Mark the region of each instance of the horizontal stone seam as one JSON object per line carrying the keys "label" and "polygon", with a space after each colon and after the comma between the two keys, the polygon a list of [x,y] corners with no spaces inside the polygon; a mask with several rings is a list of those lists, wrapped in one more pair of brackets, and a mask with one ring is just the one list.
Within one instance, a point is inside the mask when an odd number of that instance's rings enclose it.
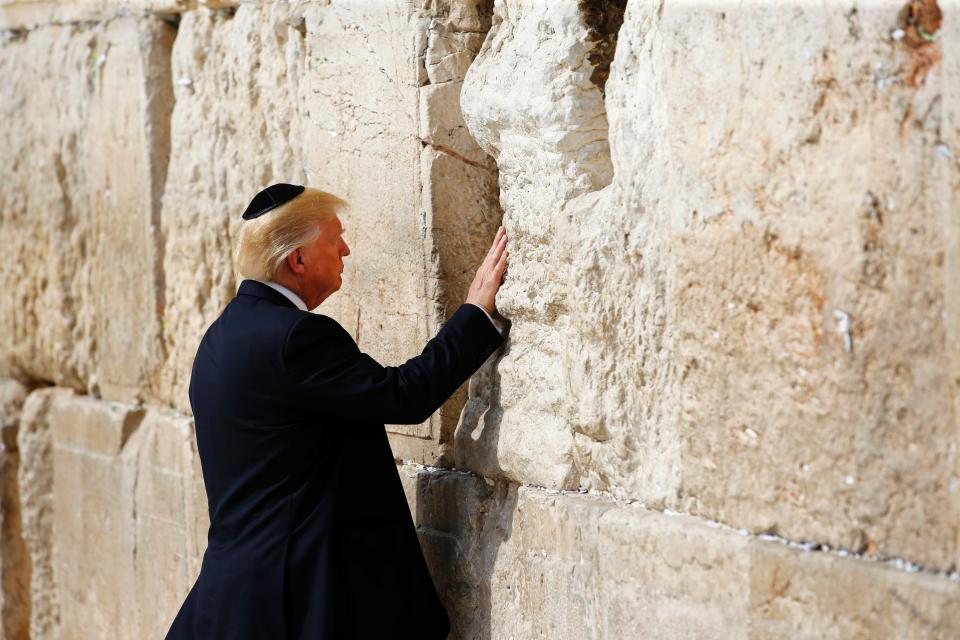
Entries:
{"label": "horizontal stone seam", "polygon": [[[30,23],[23,26],[3,28],[3,34],[5,38],[18,37],[43,28],[62,26],[87,27],[94,28],[118,18],[133,16],[142,18],[151,16],[168,21],[175,17],[179,18],[189,13],[197,11],[200,7],[178,11],[171,11],[165,12],[142,9],[138,10],[133,10],[128,7],[124,7],[111,14],[105,14],[96,18],[65,20],[52,20],[44,22]],[[209,9],[215,11],[220,11],[226,8]]]}
{"label": "horizontal stone seam", "polygon": [[[692,514],[665,509],[661,510],[649,507],[640,499],[620,499],[607,492],[583,489],[575,490],[560,490],[529,483],[514,483],[518,486],[541,491],[548,494],[563,494],[588,495],[606,499],[611,502],[641,509],[649,513],[655,513],[670,517],[684,517],[693,519],[709,527],[763,542],[775,542],[803,551],[829,554],[842,559],[858,559],[878,565],[883,565],[907,573],[920,573],[948,580],[960,584],[960,574],[955,570],[946,571],[912,562],[898,556],[869,556],[842,548],[835,548],[813,541],[798,541],[767,533],[757,533],[722,522]],[[457,473],[468,477],[481,478],[488,482],[496,481],[466,469],[427,466],[410,460],[398,460],[401,464],[424,470],[430,473]]]}

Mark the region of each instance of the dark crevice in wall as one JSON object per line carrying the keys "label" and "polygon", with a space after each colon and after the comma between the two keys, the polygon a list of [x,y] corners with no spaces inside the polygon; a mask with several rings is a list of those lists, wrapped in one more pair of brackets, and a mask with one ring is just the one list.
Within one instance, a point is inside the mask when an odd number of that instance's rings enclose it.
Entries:
{"label": "dark crevice in wall", "polygon": [[30,592],[30,571],[29,556],[23,536],[19,491],[18,471],[20,462],[17,441],[18,423],[2,426],[2,442],[4,449],[0,456],[0,535],[0,572],[2,579],[3,605],[0,614],[2,621],[2,637],[14,640],[27,640],[30,636],[29,628],[31,603]]}
{"label": "dark crevice in wall", "polygon": [[159,349],[162,353],[157,362],[165,362],[167,356],[163,322],[163,316],[166,305],[165,274],[164,265],[166,241],[163,229],[162,210],[172,148],[172,121],[175,99],[173,80],[172,57],[179,26],[179,17],[175,23],[165,21],[169,26],[162,31],[162,36],[152,43],[144,61],[149,77],[145,79],[149,86],[164,87],[163,91],[146,92],[148,99],[145,109],[148,121],[154,125],[148,129],[149,161],[155,169],[151,178],[151,216],[152,238],[155,254],[153,258],[153,277],[156,294],[155,301]]}
{"label": "dark crevice in wall", "polygon": [[605,85],[609,76],[610,66],[615,54],[618,32],[622,26],[627,0],[580,0],[579,7],[584,23],[588,29],[588,40],[592,47],[588,57],[589,62],[594,68],[590,80],[605,96]]}

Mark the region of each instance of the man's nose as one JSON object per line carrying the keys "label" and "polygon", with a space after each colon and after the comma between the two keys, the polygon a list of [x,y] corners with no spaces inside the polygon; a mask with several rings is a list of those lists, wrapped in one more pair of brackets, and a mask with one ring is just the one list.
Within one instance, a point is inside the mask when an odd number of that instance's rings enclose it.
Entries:
{"label": "man's nose", "polygon": [[350,254],[350,250],[346,242],[344,240],[343,242],[343,250],[342,255],[346,256]]}

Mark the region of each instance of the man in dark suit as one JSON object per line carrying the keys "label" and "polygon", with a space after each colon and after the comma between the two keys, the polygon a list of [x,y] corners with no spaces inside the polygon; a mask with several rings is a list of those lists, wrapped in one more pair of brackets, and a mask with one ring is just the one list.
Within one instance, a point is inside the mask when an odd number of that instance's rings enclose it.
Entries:
{"label": "man in dark suit", "polygon": [[208,543],[199,575],[168,631],[167,638],[330,639],[408,637],[441,640],[449,633],[449,621],[428,572],[383,424],[415,424],[424,421],[472,375],[505,339],[491,316],[507,262],[506,235],[501,227],[470,288],[466,300],[418,355],[399,366],[383,366],[359,349],[349,333],[333,318],[309,312],[340,287],[343,258],[350,253],[337,212],[345,203],[329,193],[281,183],[258,193],[244,214],[236,257],[240,273],[245,275],[237,293],[204,334],[195,357],[189,391],[210,516]]}

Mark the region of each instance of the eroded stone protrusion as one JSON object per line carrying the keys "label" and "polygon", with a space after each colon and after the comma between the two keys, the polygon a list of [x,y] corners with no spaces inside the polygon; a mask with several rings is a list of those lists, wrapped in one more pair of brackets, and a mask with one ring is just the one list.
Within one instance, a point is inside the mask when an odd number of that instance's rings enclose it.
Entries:
{"label": "eroded stone protrusion", "polygon": [[[563,205],[570,199],[606,186],[612,177],[603,94],[591,79],[596,69],[590,57],[601,66],[612,40],[597,37],[611,29],[617,12],[596,4],[583,8],[573,3],[530,3],[508,0],[496,3],[493,24],[481,51],[467,73],[460,101],[468,127],[481,146],[497,160],[505,225],[511,240],[509,274],[498,294],[497,306],[512,322],[510,344],[497,364],[495,397],[499,406],[485,416],[468,413],[458,432],[458,464],[492,477],[525,478],[548,487],[575,486],[578,481],[573,459],[571,388],[565,361],[569,352],[578,352],[579,344],[566,344],[569,313],[568,242],[577,240],[570,230],[581,228],[582,220],[572,220]],[[592,27],[584,22],[587,15],[595,22]]]}

